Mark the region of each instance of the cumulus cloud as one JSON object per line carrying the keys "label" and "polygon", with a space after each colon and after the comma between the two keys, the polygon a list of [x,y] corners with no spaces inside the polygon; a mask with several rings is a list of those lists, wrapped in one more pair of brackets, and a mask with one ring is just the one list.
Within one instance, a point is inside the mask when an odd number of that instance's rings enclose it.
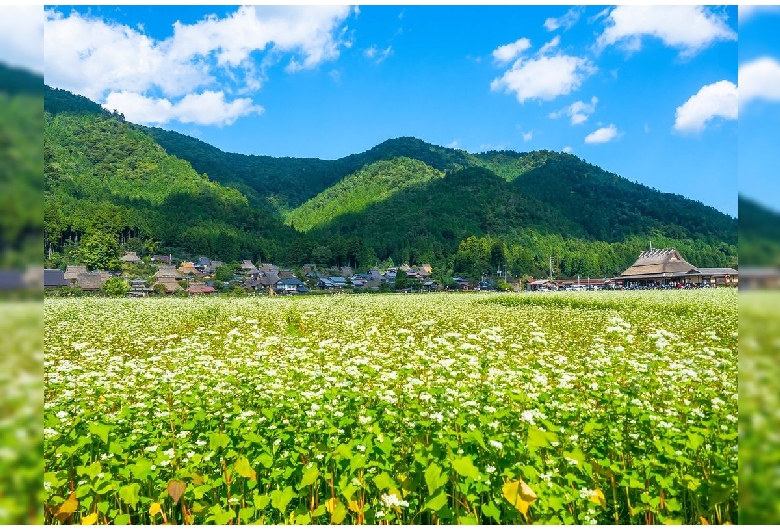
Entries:
{"label": "cumulus cloud", "polygon": [[682,105],[676,109],[676,117],[674,125],[675,130],[682,133],[694,133],[702,131],[707,123],[713,119],[718,117],[731,120],[736,120],[738,116],[738,97],[737,86],[731,82],[724,80],[712,84],[703,86],[696,94],[692,96]]}
{"label": "cumulus cloud", "polygon": [[[341,47],[347,45],[346,28],[341,26],[351,11],[348,6],[245,6],[222,18],[213,15],[193,24],[174,23],[170,37],[160,41],[148,36],[141,29],[76,13],[66,15],[54,9],[46,10],[43,35],[45,78],[48,84],[80,94],[102,103],[111,95],[114,104],[122,102],[135,107],[116,109],[128,116],[154,108],[173,119],[203,122],[190,102],[199,98],[222,110],[220,123],[230,123],[237,111],[256,112],[258,107],[244,98],[227,103],[224,94],[234,92],[245,93],[258,90],[266,80],[269,68],[287,59],[285,70],[291,72],[312,68],[337,58]],[[165,113],[165,100],[177,111]]]}
{"label": "cumulus cloud", "polygon": [[151,97],[137,93],[123,91],[121,92],[112,92],[107,96],[103,107],[111,111],[118,110],[124,114],[129,121],[142,124],[161,124],[173,121],[203,125],[223,126],[233,124],[238,118],[252,114],[260,114],[264,111],[263,107],[254,104],[250,98],[238,98],[228,102],[223,91],[206,91],[201,94],[191,94],[187,95],[177,102],[172,102],[168,99]]}
{"label": "cumulus cloud", "polygon": [[690,5],[666,6],[623,5],[613,8],[605,20],[607,26],[597,40],[596,47],[599,51],[611,45],[619,45],[628,51],[637,51],[641,49],[642,39],[648,36],[660,39],[666,46],[679,49],[681,57],[689,58],[718,41],[737,41],[737,33],[726,24],[726,15],[707,7]]}
{"label": "cumulus cloud", "polygon": [[562,150],[562,152],[567,153],[572,153],[573,150],[571,146],[565,146]]}
{"label": "cumulus cloud", "polygon": [[607,127],[603,127],[598,129],[585,137],[584,141],[588,144],[600,144],[609,142],[614,139],[617,138],[619,133],[615,125],[611,124]]}
{"label": "cumulus cloud", "polygon": [[519,56],[531,47],[531,43],[529,39],[525,38],[521,38],[514,42],[509,44],[503,45],[494,50],[493,53],[494,60],[500,64],[507,64]]}
{"label": "cumulus cloud", "polygon": [[44,11],[42,5],[28,5],[22,6],[2,5],[0,9],[0,62],[11,67],[23,68],[39,74],[43,74],[43,45]]}
{"label": "cumulus cloud", "polygon": [[533,136],[533,131],[529,131],[527,132],[522,134],[523,140],[527,142],[528,141],[532,140]]}
{"label": "cumulus cloud", "polygon": [[780,63],[777,59],[770,57],[762,57],[741,65],[738,72],[739,94],[739,106],[743,107],[754,100],[764,100],[772,102],[780,102]]}
{"label": "cumulus cloud", "polygon": [[569,116],[571,120],[571,124],[575,125],[583,123],[587,120],[590,115],[594,113],[598,100],[597,96],[593,96],[590,103],[586,103],[582,101],[578,101],[570,105],[559,111],[550,113],[549,118],[557,119],[563,116]]}
{"label": "cumulus cloud", "polygon": [[558,18],[549,18],[545,20],[544,27],[549,31],[554,31],[560,28],[567,30],[574,26],[579,19],[583,11],[583,6],[578,6],[570,9],[562,16]]}
{"label": "cumulus cloud", "polygon": [[514,93],[520,103],[534,99],[545,101],[552,100],[561,95],[566,95],[579,88],[584,80],[598,70],[588,59],[559,53],[551,56],[539,56],[532,59],[519,58],[501,77],[492,80],[491,89],[495,91],[502,90],[508,93]]}

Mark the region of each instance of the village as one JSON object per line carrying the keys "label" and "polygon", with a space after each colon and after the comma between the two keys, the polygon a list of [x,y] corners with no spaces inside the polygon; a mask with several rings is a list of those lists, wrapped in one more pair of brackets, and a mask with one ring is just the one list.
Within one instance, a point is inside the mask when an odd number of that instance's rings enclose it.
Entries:
{"label": "village", "polygon": [[[612,278],[580,278],[557,279],[552,277],[537,279],[527,276],[510,283],[499,274],[483,274],[481,278],[467,278],[459,276],[438,280],[434,279],[431,265],[372,268],[364,272],[356,272],[350,267],[324,267],[310,264],[294,269],[267,263],[255,264],[249,259],[233,267],[204,256],[193,261],[177,260],[171,255],[153,255],[143,260],[136,252],[127,252],[120,259],[123,271],[119,273],[100,270],[91,271],[84,265],[68,265],[65,270],[47,268],[44,272],[44,287],[49,294],[83,294],[96,293],[142,297],[157,295],[189,296],[222,294],[243,295],[296,295],[353,292],[417,292],[424,293],[440,291],[527,291],[531,292],[709,288],[738,286],[739,272],[733,268],[711,268],[697,267],[685,260],[676,249],[650,249],[641,253],[635,262],[619,276]],[[106,290],[107,282],[113,278],[120,278],[124,289]],[[766,283],[767,275],[751,274],[745,286],[753,286],[754,280]]]}

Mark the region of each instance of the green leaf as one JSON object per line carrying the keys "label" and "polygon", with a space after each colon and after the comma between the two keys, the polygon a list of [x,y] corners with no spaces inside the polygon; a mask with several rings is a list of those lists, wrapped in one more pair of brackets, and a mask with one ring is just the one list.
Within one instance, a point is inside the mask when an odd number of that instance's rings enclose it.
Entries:
{"label": "green leaf", "polygon": [[251,480],[256,480],[256,472],[252,468],[248,460],[245,456],[241,456],[236,462],[234,466],[235,471],[242,477],[247,478]]}
{"label": "green leaf", "polygon": [[130,515],[128,514],[122,514],[118,516],[113,520],[113,524],[117,526],[126,525],[128,525],[130,521]]}
{"label": "green leaf", "polygon": [[319,471],[318,467],[316,463],[314,463],[306,470],[302,479],[299,486],[299,490],[315,483],[319,475]]}
{"label": "green leaf", "polygon": [[267,495],[259,495],[255,494],[253,501],[254,506],[256,510],[261,511],[266,508],[270,501],[270,497]]}
{"label": "green leaf", "polygon": [[353,472],[361,468],[365,467],[366,460],[365,455],[359,454],[354,456],[353,456],[350,462],[350,471]]}
{"label": "green leaf", "polygon": [[303,513],[305,514],[300,514],[295,517],[295,524],[298,525],[306,525],[310,524],[311,520],[311,515],[308,513]]}
{"label": "green leaf", "polygon": [[213,433],[209,435],[210,441],[210,448],[215,451],[216,451],[223,447],[227,447],[230,442],[230,438],[227,434],[223,433]]}
{"label": "green leaf", "polygon": [[453,468],[459,475],[471,478],[478,481],[480,477],[480,473],[469,456],[464,456],[452,461]]}
{"label": "green leaf", "polygon": [[543,431],[535,427],[530,427],[528,434],[527,445],[529,449],[538,448],[546,448],[551,447],[550,442],[549,442],[545,431]]}
{"label": "green leaf", "polygon": [[239,511],[239,516],[242,522],[246,523],[248,521],[254,516],[255,511],[254,507],[248,507],[240,510]]}
{"label": "green leaf", "polygon": [[266,453],[264,453],[259,456],[257,460],[261,465],[267,469],[272,467],[273,463],[273,458],[270,454]]}
{"label": "green leaf", "polygon": [[325,515],[326,511],[327,511],[326,506],[325,504],[320,504],[315,510],[311,512],[312,517],[319,517]]}
{"label": "green leaf", "polygon": [[448,477],[446,473],[442,473],[442,469],[437,463],[431,463],[425,471],[425,479],[430,495],[433,495],[436,490],[447,483]]}
{"label": "green leaf", "polygon": [[76,489],[76,498],[81,499],[82,499],[92,491],[92,486],[89,482],[80,486]]}
{"label": "green leaf", "polygon": [[109,445],[109,452],[114,454],[117,455],[123,455],[124,453],[124,449],[118,442],[112,441]]}
{"label": "green leaf", "polygon": [[432,511],[437,512],[443,508],[447,504],[448,500],[446,493],[442,491],[442,492],[428,500],[425,505],[424,508]]}
{"label": "green leaf", "polygon": [[135,478],[141,481],[147,480],[151,471],[152,462],[144,458],[139,458],[133,465],[129,466],[130,471]]}
{"label": "green leaf", "polygon": [[283,490],[276,490],[270,493],[271,503],[272,506],[283,514],[286,514],[286,508],[289,503],[293,498],[294,494],[292,486],[288,486]]}
{"label": "green leaf", "polygon": [[99,437],[104,443],[108,444],[108,437],[111,430],[111,427],[107,425],[97,423],[97,424],[90,423],[88,426],[88,429],[90,433]]}
{"label": "green leaf", "polygon": [[692,432],[685,432],[689,440],[688,446],[695,451],[700,447],[704,440],[704,437],[699,434]]}
{"label": "green leaf", "polygon": [[140,484],[136,483],[123,486],[119,489],[119,496],[122,501],[134,509],[140,500],[138,496],[140,489]]}
{"label": "green leaf", "polygon": [[501,524],[500,517],[500,509],[491,501],[490,503],[481,505],[481,512],[487,517],[492,517],[497,524]]}
{"label": "green leaf", "polygon": [[372,479],[379,490],[393,489],[397,489],[398,487],[394,480],[385,472],[381,473]]}
{"label": "green leaf", "polygon": [[344,504],[338,503],[334,508],[332,515],[331,522],[334,524],[341,524],[346,517],[348,513],[347,509]]}

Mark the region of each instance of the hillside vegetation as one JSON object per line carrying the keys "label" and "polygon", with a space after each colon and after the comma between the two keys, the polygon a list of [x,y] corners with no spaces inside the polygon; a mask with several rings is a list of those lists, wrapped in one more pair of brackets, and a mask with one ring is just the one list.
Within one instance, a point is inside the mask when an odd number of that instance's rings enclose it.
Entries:
{"label": "hillside vegetation", "polygon": [[79,238],[94,231],[113,234],[121,244],[147,252],[154,250],[191,255],[204,254],[221,260],[264,259],[290,266],[314,261],[332,265],[374,266],[378,261],[430,263],[442,274],[462,273],[477,276],[500,267],[515,275],[547,275],[552,257],[554,275],[608,276],[621,272],[648,246],[676,246],[690,262],[700,266],[736,265],[737,220],[695,201],[651,189],[564,153],[496,151],[478,154],[437,146],[409,137],[390,139],[365,152],[333,160],[229,154],[203,142],[178,133],[136,125],[82,97],[46,87],[45,130],[46,227],[47,251],[63,262],[76,255]]}

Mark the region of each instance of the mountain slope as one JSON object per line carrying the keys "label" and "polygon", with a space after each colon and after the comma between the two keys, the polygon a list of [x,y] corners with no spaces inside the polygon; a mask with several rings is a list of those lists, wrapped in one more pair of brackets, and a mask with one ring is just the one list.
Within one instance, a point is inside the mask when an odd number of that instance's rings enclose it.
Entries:
{"label": "mountain slope", "polygon": [[202,253],[225,260],[236,260],[243,256],[269,255],[274,245],[265,240],[294,235],[293,231],[249,205],[247,199],[237,191],[209,181],[207,177],[194,171],[188,162],[169,155],[148,136],[116,116],[105,114],[61,112],[55,115],[46,111],[44,118],[44,184],[46,237],[49,248],[63,249],[67,241],[77,241],[86,234],[104,232],[112,234],[124,242],[133,238],[167,249],[192,254]]}
{"label": "mountain slope", "polygon": [[740,195],[738,200],[739,214],[739,257],[741,265],[752,266],[780,266],[780,213],[772,210],[747,197]]}
{"label": "mountain slope", "polygon": [[346,177],[297,208],[285,216],[286,223],[303,232],[323,226],[338,217],[349,214],[358,214],[374,203],[386,200],[402,190],[438,179],[443,178],[444,174],[421,161],[404,157],[389,161],[383,160],[365,166],[355,173]]}
{"label": "mountain slope", "polygon": [[48,240],[61,250],[88,230],[111,230],[123,240],[135,238],[191,253],[204,253],[224,260],[262,256],[288,265],[316,260],[364,265],[391,257],[396,261],[433,261],[443,271],[470,260],[469,270],[478,274],[495,244],[494,258],[500,261],[499,246],[504,245],[508,264],[519,274],[545,274],[550,256],[557,256],[562,274],[613,274],[626,267],[651,240],[654,246],[676,246],[692,262],[700,266],[732,265],[736,257],[737,220],[695,201],[650,189],[567,154],[548,151],[529,152],[497,151],[477,154],[436,146],[409,136],[388,140],[366,151],[336,160],[303,159],[231,154],[181,134],[132,124],[84,98],[46,87],[46,216]]}

